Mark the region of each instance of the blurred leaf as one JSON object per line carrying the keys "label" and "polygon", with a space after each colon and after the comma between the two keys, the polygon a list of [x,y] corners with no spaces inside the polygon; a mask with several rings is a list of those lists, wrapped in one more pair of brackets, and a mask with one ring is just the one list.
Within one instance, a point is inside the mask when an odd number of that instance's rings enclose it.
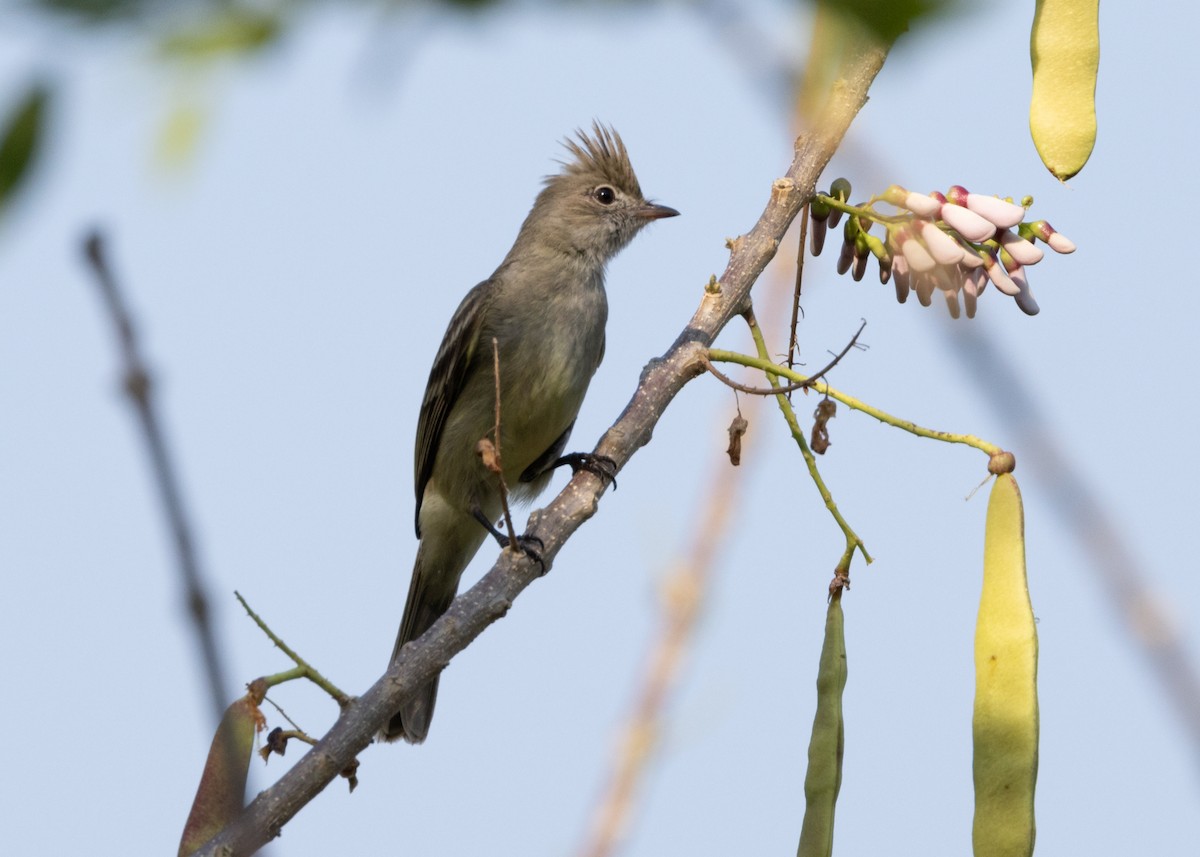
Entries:
{"label": "blurred leaf", "polygon": [[167,167],[181,167],[192,157],[207,117],[207,111],[193,103],[180,103],[172,109],[162,127],[156,148],[159,161]]}
{"label": "blurred leaf", "polygon": [[0,212],[8,205],[18,188],[27,177],[42,142],[44,118],[51,89],[43,82],[35,82],[7,118],[0,134]]}
{"label": "blurred leaf", "polygon": [[102,23],[118,19],[131,17],[142,14],[149,6],[159,2],[159,0],[36,0],[32,5],[40,7],[51,12],[70,14],[95,23]]}
{"label": "blurred leaf", "polygon": [[818,6],[825,7],[854,19],[886,44],[890,44],[901,35],[909,30],[912,24],[922,18],[930,18],[943,15],[957,5],[957,0],[815,0]]}
{"label": "blurred leaf", "polygon": [[281,21],[278,15],[245,9],[229,8],[165,37],[160,46],[166,55],[197,59],[211,58],[223,54],[247,53],[260,49],[274,41],[281,31]]}

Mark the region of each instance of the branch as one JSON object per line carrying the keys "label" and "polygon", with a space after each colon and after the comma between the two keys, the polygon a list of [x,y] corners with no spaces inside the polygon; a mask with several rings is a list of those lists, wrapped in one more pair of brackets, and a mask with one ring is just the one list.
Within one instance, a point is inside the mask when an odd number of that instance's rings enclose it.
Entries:
{"label": "branch", "polygon": [[[705,369],[723,383],[735,390],[751,395],[764,396],[772,396],[789,393],[814,386],[832,369],[836,366],[855,345],[867,322],[863,321],[858,330],[846,346],[820,371],[804,380],[785,385],[762,388],[741,384],[715,368],[706,354],[704,361]],[[793,352],[789,351],[787,368],[791,369]],[[756,326],[756,322],[751,322],[752,329]],[[794,332],[791,339],[795,343]],[[761,360],[767,358],[760,354]]]}
{"label": "branch", "polygon": [[122,387],[136,414],[174,544],[179,571],[185,591],[187,608],[199,647],[208,686],[208,695],[217,721],[221,719],[227,706],[228,684],[210,618],[210,608],[203,574],[196,553],[177,475],[154,404],[152,379],[140,351],[136,330],[108,261],[104,237],[96,228],[85,236],[83,249],[118,340],[123,368]]}
{"label": "branch", "polygon": [[[610,458],[619,469],[650,439],[654,426],[677,393],[693,378],[703,373],[705,352],[726,324],[748,307],[751,287],[772,257],[801,206],[812,197],[817,179],[835,152],[855,115],[866,102],[868,88],[884,62],[887,48],[876,46],[857,54],[834,87],[823,117],[797,141],[795,158],[785,177],[775,180],[766,209],[749,233],[731,242],[731,257],[723,276],[705,294],[693,318],[665,354],[646,365],[632,400],[597,445],[596,454]],[[537,561],[512,551],[502,551],[490,572],[453,602],[449,610],[418,640],[404,647],[386,673],[363,695],[346,708],[329,732],[282,778],[253,801],[239,819],[197,851],[197,855],[247,855],[264,845],[369,744],[377,730],[453,657],[506,612],[516,596],[543,573]],[[529,532],[545,545],[542,554],[547,570],[566,541],[594,512],[609,481],[581,469],[547,507],[531,515]]]}

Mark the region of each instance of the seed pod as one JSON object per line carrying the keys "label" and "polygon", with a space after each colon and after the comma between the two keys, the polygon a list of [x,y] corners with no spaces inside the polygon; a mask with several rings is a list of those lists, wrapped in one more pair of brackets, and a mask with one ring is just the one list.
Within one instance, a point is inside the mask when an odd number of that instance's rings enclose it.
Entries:
{"label": "seed pod", "polygon": [[248,768],[253,751],[254,737],[264,720],[258,706],[262,699],[252,691],[228,707],[215,733],[192,807],[183,831],[178,852],[179,857],[190,855],[237,817],[242,811]]}
{"label": "seed pod", "polygon": [[1011,473],[1000,473],[993,485],[987,515],[983,582],[975,641],[976,689],[973,718],[975,811],[973,829],[974,857],[1031,857],[1035,838],[1034,797],[1038,763],[1037,640],[1035,624],[1026,580],[1023,509],[1019,489]]}
{"label": "seed pod", "polygon": [[824,641],[820,657],[817,684],[817,708],[810,739],[805,786],[806,805],[797,857],[829,857],[832,851],[835,806],[841,782],[844,741],[844,726],[842,710],[842,697],[847,677],[847,666],[844,636],[844,619],[841,603],[841,589],[832,593],[828,607]]}
{"label": "seed pod", "polygon": [[1043,162],[1054,176],[1064,181],[1077,174],[1087,161],[1094,147],[1096,134],[1095,92],[1099,58],[1098,0],[1037,0],[1030,45],[1033,74],[1033,85],[1030,109],[1030,127],[1033,140]]}

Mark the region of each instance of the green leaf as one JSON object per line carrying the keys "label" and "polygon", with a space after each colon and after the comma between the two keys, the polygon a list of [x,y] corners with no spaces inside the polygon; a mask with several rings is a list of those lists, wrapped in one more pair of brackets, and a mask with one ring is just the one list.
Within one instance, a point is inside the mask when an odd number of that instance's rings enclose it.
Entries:
{"label": "green leaf", "polygon": [[35,82],[7,117],[0,138],[0,212],[8,205],[22,183],[27,179],[42,142],[44,118],[51,89],[43,82]]}

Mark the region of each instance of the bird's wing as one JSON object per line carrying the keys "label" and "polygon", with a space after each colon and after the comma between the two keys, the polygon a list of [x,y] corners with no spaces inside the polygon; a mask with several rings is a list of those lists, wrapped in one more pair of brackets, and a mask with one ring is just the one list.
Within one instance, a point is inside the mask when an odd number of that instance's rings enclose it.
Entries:
{"label": "bird's wing", "polygon": [[446,421],[462,390],[468,369],[477,347],[485,308],[490,299],[492,280],[486,280],[473,288],[462,301],[451,320],[434,361],[423,399],[418,423],[415,452],[416,532],[420,538],[420,512],[424,490],[431,476]]}

